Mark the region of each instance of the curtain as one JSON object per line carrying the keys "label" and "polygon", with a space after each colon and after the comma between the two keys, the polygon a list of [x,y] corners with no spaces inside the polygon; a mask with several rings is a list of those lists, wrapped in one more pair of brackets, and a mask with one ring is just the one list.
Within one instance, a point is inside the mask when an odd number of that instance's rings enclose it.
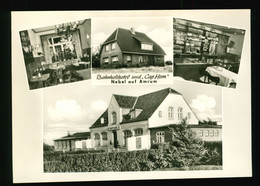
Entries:
{"label": "curtain", "polygon": [[73,32],[72,37],[73,42],[75,49],[77,57],[78,58],[82,58],[82,52],[80,40],[79,33],[79,31],[75,31],[77,32]]}

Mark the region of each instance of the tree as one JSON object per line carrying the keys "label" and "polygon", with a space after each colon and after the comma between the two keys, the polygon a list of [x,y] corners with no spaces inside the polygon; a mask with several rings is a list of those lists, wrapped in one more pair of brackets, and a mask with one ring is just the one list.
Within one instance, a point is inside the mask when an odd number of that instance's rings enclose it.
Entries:
{"label": "tree", "polygon": [[95,67],[100,67],[100,59],[101,45],[96,47],[94,52],[92,54],[92,67],[97,68]]}
{"label": "tree", "polygon": [[191,130],[187,123],[187,118],[185,118],[180,122],[182,123],[169,126],[170,131],[172,134],[172,142],[169,147],[168,154],[171,160],[172,165],[175,166],[179,167],[186,166],[196,165],[200,164],[200,161],[204,158],[207,153],[207,149],[204,147],[204,143],[201,139],[196,136],[196,133]]}
{"label": "tree", "polygon": [[54,150],[54,147],[44,143],[43,146],[43,148],[44,152],[49,151],[49,152]]}

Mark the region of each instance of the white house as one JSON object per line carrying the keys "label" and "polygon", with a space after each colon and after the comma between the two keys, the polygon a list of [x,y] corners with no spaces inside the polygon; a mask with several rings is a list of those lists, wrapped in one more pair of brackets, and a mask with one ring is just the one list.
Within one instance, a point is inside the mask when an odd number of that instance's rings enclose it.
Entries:
{"label": "white house", "polygon": [[[154,144],[166,142],[170,142],[172,140],[172,136],[169,130],[168,126],[172,124],[179,124],[185,116],[188,118],[187,122],[191,127],[203,140],[212,141],[221,141],[221,126],[199,125],[199,120],[191,109],[188,104],[180,93],[170,88],[160,90],[137,97],[120,95],[113,94],[107,109],[96,121],[90,128],[90,136],[93,149],[94,148],[108,149],[117,148],[126,148],[127,150],[148,149]],[[205,131],[208,131],[208,135],[206,135]]]}

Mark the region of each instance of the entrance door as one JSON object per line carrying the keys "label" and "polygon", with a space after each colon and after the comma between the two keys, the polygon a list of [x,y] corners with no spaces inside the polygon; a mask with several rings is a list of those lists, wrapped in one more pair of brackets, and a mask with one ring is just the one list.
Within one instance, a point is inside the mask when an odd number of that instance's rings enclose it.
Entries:
{"label": "entrance door", "polygon": [[114,148],[117,148],[118,144],[117,143],[117,131],[115,129],[113,132],[112,130],[114,143]]}
{"label": "entrance door", "polygon": [[154,65],[155,64],[155,60],[154,56],[148,56],[148,64],[150,65]]}

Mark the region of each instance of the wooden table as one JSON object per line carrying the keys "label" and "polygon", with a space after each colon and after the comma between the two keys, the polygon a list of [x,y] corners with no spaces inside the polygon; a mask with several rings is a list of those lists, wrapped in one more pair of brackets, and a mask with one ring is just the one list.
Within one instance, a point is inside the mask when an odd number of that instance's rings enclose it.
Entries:
{"label": "wooden table", "polygon": [[221,78],[220,79],[219,85],[227,87],[229,86],[231,82],[237,83],[237,74],[226,69],[222,67],[217,66],[213,66],[211,67],[207,67],[206,70],[210,75],[217,77]]}
{"label": "wooden table", "polygon": [[44,74],[40,76],[36,75],[38,76],[33,76],[29,79],[31,83],[34,83],[36,87],[37,88],[46,87],[46,82],[50,76],[50,74]]}

